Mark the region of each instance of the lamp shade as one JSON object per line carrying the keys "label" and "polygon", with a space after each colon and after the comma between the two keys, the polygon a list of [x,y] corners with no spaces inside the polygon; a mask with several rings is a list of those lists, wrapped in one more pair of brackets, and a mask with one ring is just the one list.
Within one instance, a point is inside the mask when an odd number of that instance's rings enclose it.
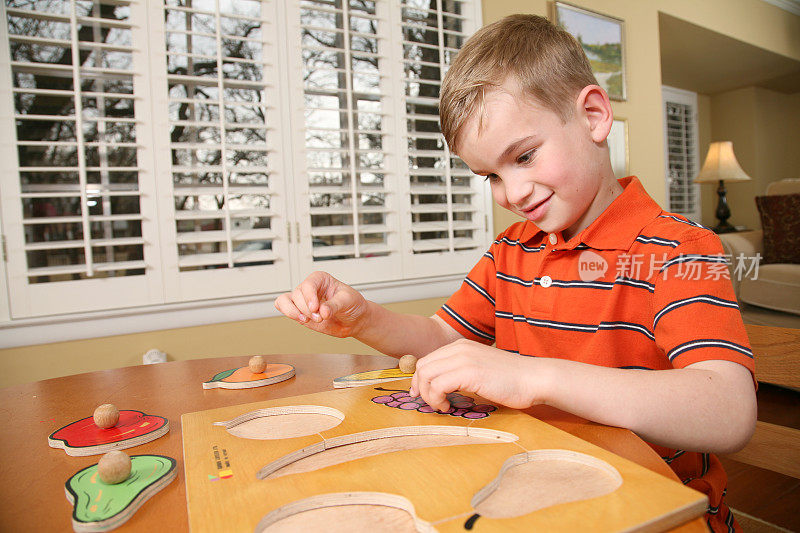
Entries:
{"label": "lamp shade", "polygon": [[728,182],[739,181],[746,181],[751,179],[741,168],[733,152],[732,142],[729,141],[711,142],[704,164],[700,172],[694,180],[695,183],[712,182],[716,182],[723,180]]}

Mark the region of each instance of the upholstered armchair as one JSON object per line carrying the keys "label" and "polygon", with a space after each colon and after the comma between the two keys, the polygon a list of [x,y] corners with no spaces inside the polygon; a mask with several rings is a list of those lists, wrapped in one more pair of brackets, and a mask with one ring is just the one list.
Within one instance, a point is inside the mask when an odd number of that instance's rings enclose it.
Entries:
{"label": "upholstered armchair", "polygon": [[[771,197],[800,194],[800,179],[775,181],[767,187],[766,197],[757,200],[762,219],[762,230],[720,234],[725,253],[731,257],[731,277],[740,305],[745,322],[760,325],[800,328],[800,263],[787,261],[786,254],[781,255],[780,245],[784,247],[783,251],[796,257],[800,252],[797,244],[800,234],[795,235],[791,250],[787,250],[785,237],[782,243],[775,243],[773,235],[787,232],[789,226],[795,229],[800,212],[792,209],[787,216],[770,217],[769,206],[779,199]],[[754,258],[758,253],[762,259],[756,276],[754,269],[745,268],[740,258]],[[765,250],[765,230],[767,239],[773,239],[766,247],[778,247],[779,255],[775,256],[774,250]],[[775,228],[784,223],[788,226]],[[788,222],[792,217],[795,222]]]}

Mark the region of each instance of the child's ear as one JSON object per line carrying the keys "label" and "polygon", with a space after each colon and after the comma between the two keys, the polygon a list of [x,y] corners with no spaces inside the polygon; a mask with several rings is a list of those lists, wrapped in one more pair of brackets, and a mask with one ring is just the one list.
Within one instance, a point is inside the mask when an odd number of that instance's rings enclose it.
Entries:
{"label": "child's ear", "polygon": [[576,101],[577,111],[582,118],[586,121],[593,141],[599,143],[605,141],[610,132],[613,121],[613,113],[607,93],[599,85],[589,85],[584,88],[579,95]]}

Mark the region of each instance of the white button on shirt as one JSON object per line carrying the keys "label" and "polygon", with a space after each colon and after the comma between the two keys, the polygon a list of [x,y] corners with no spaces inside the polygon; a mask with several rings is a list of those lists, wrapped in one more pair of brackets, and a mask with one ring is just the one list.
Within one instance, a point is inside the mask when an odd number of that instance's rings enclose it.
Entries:
{"label": "white button on shirt", "polygon": [[549,240],[552,245],[555,245],[558,241],[557,235],[552,233],[550,234],[549,235]]}
{"label": "white button on shirt", "polygon": [[543,288],[547,288],[551,286],[552,284],[552,279],[548,276],[544,275],[540,280],[540,284]]}

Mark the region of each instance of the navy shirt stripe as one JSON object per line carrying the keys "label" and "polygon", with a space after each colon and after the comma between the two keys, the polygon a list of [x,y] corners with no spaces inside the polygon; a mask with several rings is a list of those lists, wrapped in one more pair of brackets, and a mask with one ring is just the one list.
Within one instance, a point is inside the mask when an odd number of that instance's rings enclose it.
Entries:
{"label": "navy shirt stripe", "polygon": [[494,336],[487,333],[483,331],[471,324],[445,304],[442,307],[443,310],[465,328],[477,336],[491,341],[495,340]]}
{"label": "navy shirt stripe", "polygon": [[698,339],[683,343],[675,347],[667,354],[670,361],[672,361],[677,357],[691,350],[703,348],[721,348],[736,351],[753,359],[753,353],[749,348],[723,339]]}
{"label": "navy shirt stripe", "polygon": [[537,247],[528,247],[523,244],[518,240],[511,240],[505,237],[501,237],[503,238],[494,241],[494,244],[504,244],[510,246],[519,246],[522,250],[526,252],[531,253],[539,252],[545,249],[546,245],[547,244],[543,244]]}
{"label": "navy shirt stripe", "polygon": [[690,254],[681,255],[665,262],[660,269],[661,273],[671,266],[681,263],[692,262],[723,263],[727,264],[728,260],[722,255],[712,255]]}
{"label": "navy shirt stripe", "polygon": [[495,307],[495,301],[493,297],[482,287],[468,277],[465,277],[464,282],[485,298]]}
{"label": "navy shirt stripe", "polygon": [[[655,287],[652,283],[642,280],[624,277],[618,277],[612,282],[592,281],[564,280],[552,279],[552,285],[557,287],[566,288],[586,288],[604,290],[609,290],[613,289],[615,285],[624,285],[648,290],[650,292],[654,292]],[[531,287],[535,285],[540,285],[541,278],[537,277],[531,280],[525,280],[512,275],[497,271],[494,276],[499,280],[524,286],[525,287]]]}
{"label": "navy shirt stripe", "polygon": [[518,322],[524,322],[535,327],[539,327],[580,332],[595,333],[601,330],[613,330],[624,329],[639,332],[653,340],[655,339],[654,334],[646,327],[640,324],[625,322],[601,322],[598,324],[584,324],[552,321],[548,320],[535,319],[502,311],[495,311],[495,318],[508,319]]}
{"label": "navy shirt stripe", "polygon": [[667,239],[655,236],[651,236],[639,235],[635,240],[638,242],[649,244],[653,244],[675,248],[681,244],[680,241]]}
{"label": "navy shirt stripe", "polygon": [[689,304],[700,302],[717,306],[734,308],[738,309],[739,307],[738,303],[734,301],[719,298],[706,294],[678,300],[672,302],[663,308],[655,315],[653,327],[654,329],[661,318],[666,314],[674,310]]}

